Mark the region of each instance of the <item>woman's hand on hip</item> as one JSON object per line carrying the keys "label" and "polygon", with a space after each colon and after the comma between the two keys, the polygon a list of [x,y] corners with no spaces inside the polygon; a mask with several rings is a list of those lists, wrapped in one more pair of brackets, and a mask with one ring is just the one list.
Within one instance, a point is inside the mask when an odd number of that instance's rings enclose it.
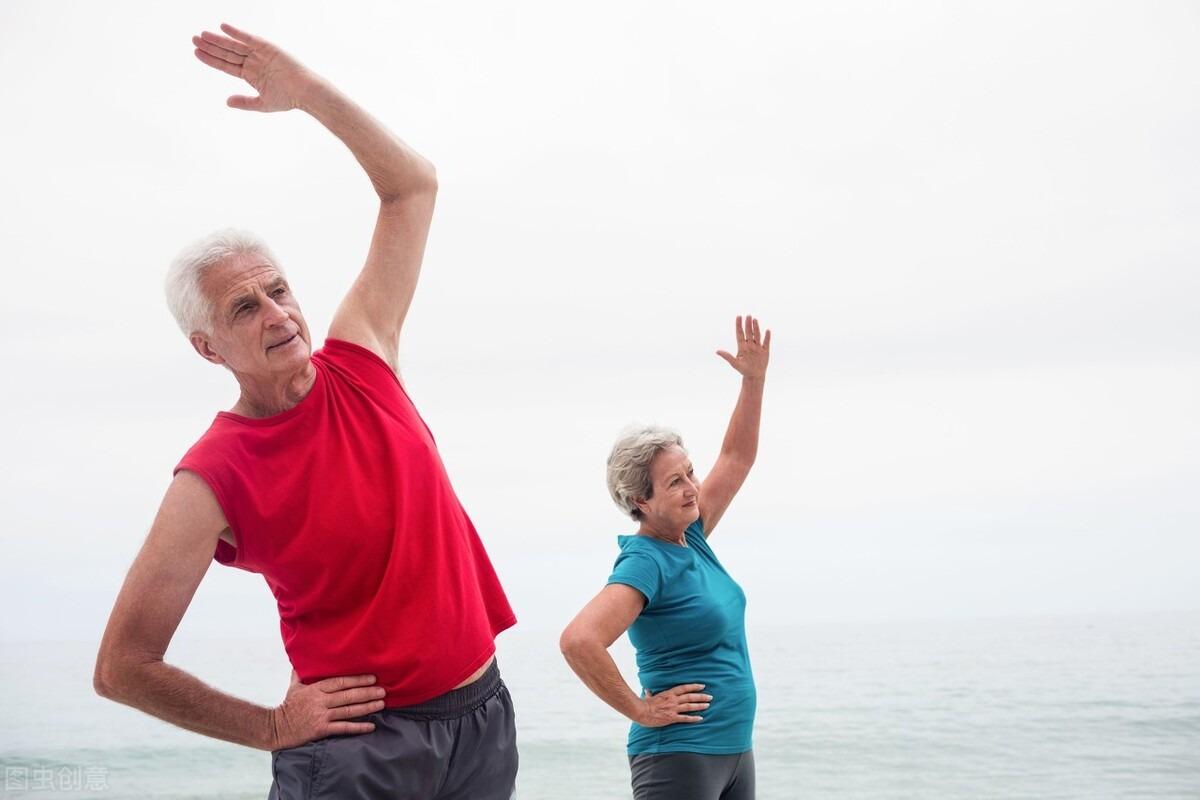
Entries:
{"label": "woman's hand on hip", "polygon": [[699,723],[704,718],[687,713],[708,709],[712,695],[700,693],[704,688],[704,684],[684,684],[653,694],[647,689],[641,699],[643,710],[636,722],[645,727],[661,727],[678,723]]}

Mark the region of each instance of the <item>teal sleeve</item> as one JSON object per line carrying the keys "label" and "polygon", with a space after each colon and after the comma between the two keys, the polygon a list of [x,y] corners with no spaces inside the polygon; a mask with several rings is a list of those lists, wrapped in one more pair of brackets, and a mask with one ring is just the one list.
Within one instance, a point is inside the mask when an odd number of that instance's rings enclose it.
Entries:
{"label": "teal sleeve", "polygon": [[613,572],[607,580],[607,584],[619,583],[630,586],[643,594],[646,598],[648,604],[652,603],[661,590],[662,578],[660,566],[650,555],[638,552],[622,552],[615,562]]}

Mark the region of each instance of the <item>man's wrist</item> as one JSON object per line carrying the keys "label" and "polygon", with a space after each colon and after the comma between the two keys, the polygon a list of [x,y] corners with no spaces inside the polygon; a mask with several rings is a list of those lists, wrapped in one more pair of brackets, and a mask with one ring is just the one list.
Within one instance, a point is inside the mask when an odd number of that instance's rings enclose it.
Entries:
{"label": "man's wrist", "polygon": [[269,751],[273,751],[279,749],[278,724],[277,708],[268,708],[266,712],[265,718],[263,723],[260,727],[260,741],[257,748]]}
{"label": "man's wrist", "polygon": [[295,108],[316,117],[327,108],[330,100],[336,98],[338,92],[334,86],[316,73],[308,73],[308,77],[297,97]]}

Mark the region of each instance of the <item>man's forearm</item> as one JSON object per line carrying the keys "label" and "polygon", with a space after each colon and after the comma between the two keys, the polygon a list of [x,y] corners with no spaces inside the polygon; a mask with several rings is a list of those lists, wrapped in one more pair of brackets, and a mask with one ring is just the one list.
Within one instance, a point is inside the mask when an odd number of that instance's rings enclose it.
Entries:
{"label": "man's forearm", "polygon": [[116,678],[97,677],[96,688],[104,697],[133,707],[183,728],[215,738],[263,750],[274,750],[274,710],[260,706],[224,693],[206,684],[187,672],[161,661],[154,661],[118,669]]}
{"label": "man's forearm", "polygon": [[363,109],[326,81],[316,77],[300,103],[300,108],[310,114],[342,141],[350,150],[367,174],[381,200],[385,202],[400,199],[411,194],[436,190],[436,173],[431,163],[418,154]]}

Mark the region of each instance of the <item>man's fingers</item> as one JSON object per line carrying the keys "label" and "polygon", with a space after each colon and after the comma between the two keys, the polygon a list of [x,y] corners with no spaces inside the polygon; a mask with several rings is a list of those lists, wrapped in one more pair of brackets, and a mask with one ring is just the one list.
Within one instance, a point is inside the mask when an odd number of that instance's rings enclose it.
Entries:
{"label": "man's fingers", "polygon": [[354,688],[373,685],[377,679],[374,675],[366,674],[362,675],[338,676],[325,679],[314,684],[323,691],[329,693],[341,691]]}
{"label": "man's fingers", "polygon": [[328,707],[334,708],[380,700],[386,696],[386,690],[378,686],[368,686],[349,689],[338,692],[329,693]]}
{"label": "man's fingers", "polygon": [[323,736],[333,735],[364,734],[372,732],[375,728],[374,724],[370,723],[336,722],[329,722],[327,728]]}
{"label": "man's fingers", "polygon": [[221,23],[220,27],[225,33],[234,39],[253,47],[262,44],[264,41],[227,23]]}
{"label": "man's fingers", "polygon": [[379,711],[385,706],[382,700],[373,701],[338,707],[330,710],[330,719],[340,720],[363,716]]}
{"label": "man's fingers", "polygon": [[214,57],[232,64],[240,65],[244,62],[244,57],[238,54],[214,44],[210,43],[199,37],[193,36],[192,41],[196,48]]}
{"label": "man's fingers", "polygon": [[225,36],[207,31],[201,32],[201,38],[206,41],[242,56],[248,55],[252,52],[251,48],[247,45]]}
{"label": "man's fingers", "polygon": [[242,95],[235,95],[227,98],[227,104],[229,107],[241,110],[256,111],[262,110],[262,106],[261,97],[257,96],[253,97]]}
{"label": "man's fingers", "polygon": [[207,65],[220,70],[236,77],[241,77],[241,66],[232,64],[224,60],[216,58],[197,48],[194,52],[197,58]]}

